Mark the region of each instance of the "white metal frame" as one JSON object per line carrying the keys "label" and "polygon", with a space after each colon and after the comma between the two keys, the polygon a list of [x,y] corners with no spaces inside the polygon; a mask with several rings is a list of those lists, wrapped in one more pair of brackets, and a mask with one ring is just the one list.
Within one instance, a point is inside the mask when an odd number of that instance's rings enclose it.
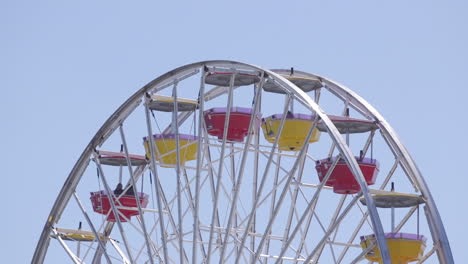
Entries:
{"label": "white metal frame", "polygon": [[[351,150],[348,146],[347,139],[340,134],[318,102],[321,90],[325,89],[344,102],[345,107],[350,107],[376,123],[382,136],[395,156],[395,161],[381,187],[385,187],[397,167],[401,167],[416,190],[420,191],[426,202],[425,211],[434,246],[425,256],[423,261],[436,252],[440,263],[454,263],[447,236],[433,198],[418,168],[392,128],[378,112],[363,99],[346,87],[328,79],[312,74],[296,71],[295,75],[319,79],[323,85],[322,89],[316,91],[314,99],[285,78],[291,71],[281,70],[267,70],[253,65],[229,61],[204,61],[180,67],[161,76],[146,85],[129,98],[104,124],[85,149],[73,168],[55,202],[41,234],[32,261],[34,263],[43,263],[53,233],[71,197],[74,196],[94,233],[99,233],[90,220],[75,191],[90,161],[94,157],[101,175],[101,180],[107,192],[111,191],[95,151],[115,130],[119,129],[128,165],[130,164],[129,153],[123,128],[125,120],[142,102],[145,111],[147,132],[151,156],[149,168],[154,176],[157,208],[150,210],[144,210],[137,199],[139,225],[130,224],[145,238],[146,256],[150,263],[156,258],[165,263],[195,263],[201,261],[211,263],[216,256],[218,263],[233,262],[256,262],[267,263],[269,258],[280,264],[284,260],[292,260],[296,262],[317,263],[321,257],[325,244],[330,245],[334,263],[340,263],[350,247],[354,247],[353,241],[366,220],[370,220],[385,264],[391,263],[381,221],[368,187]],[[327,229],[321,224],[324,234],[310,251],[307,247],[308,228],[314,216],[319,221],[315,208],[325,181],[317,185],[309,184],[316,191],[303,212],[293,208],[299,193],[304,196],[303,187],[309,186],[301,180],[304,161],[311,159],[305,146],[296,156],[277,151],[278,138],[272,146],[260,146],[259,134],[252,134],[253,121],[250,122],[248,135],[243,147],[229,146],[226,139],[230,113],[233,102],[235,76],[253,73],[260,75],[260,83],[255,85],[255,95],[253,101],[253,116],[261,109],[262,85],[267,77],[284,89],[286,96],[284,115],[292,105],[295,100],[317,115],[305,141],[306,143],[319,119],[325,124],[333,144],[330,153],[336,148],[353,173],[362,190],[345,206],[346,195],[342,197]],[[194,178],[188,178],[187,168],[180,163],[180,147],[176,147],[177,163],[175,167],[177,178],[177,194],[169,201],[159,178],[150,114],[148,106],[149,95],[172,86],[173,97],[177,99],[177,86],[180,81],[194,76],[201,72],[199,111],[177,114],[177,103],[173,115],[173,128],[166,128],[165,132],[175,130],[177,144],[179,142],[179,127],[190,115],[198,113],[197,161]],[[227,93],[227,117],[224,124],[225,130],[221,144],[211,143],[203,123],[204,103]],[[247,156],[252,151],[256,167],[262,154],[268,160],[262,174],[255,168],[250,208],[247,214],[239,194]],[[347,242],[338,242],[333,234],[361,196],[366,199],[368,212],[363,212],[363,217]],[[216,68],[232,70],[229,87],[217,87],[205,93],[204,81],[207,71]],[[211,215],[211,223],[207,226],[202,224],[199,219],[201,188],[209,186],[214,204]],[[135,263],[142,251],[134,258],[130,244],[125,234],[125,230],[118,216],[119,207],[110,199],[127,255],[118,250],[124,262]],[[272,227],[287,195],[291,202],[282,234],[273,234]],[[257,233],[256,215],[261,205],[269,207],[269,220],[263,232]],[[105,249],[105,241],[99,241],[92,263],[99,263],[102,255],[111,263],[111,259]],[[229,200],[227,223],[221,226],[218,199]],[[231,162],[232,189],[227,188],[222,180],[226,158]],[[275,166],[274,177],[274,188],[264,195],[263,190],[270,166]],[[157,215],[158,221],[148,232],[144,212]],[[272,255],[270,241],[279,237],[282,241],[280,251]],[[296,159],[289,173],[282,165],[282,159]],[[63,241],[59,241],[74,262],[80,262]],[[193,214],[192,229],[185,231],[188,212]],[[136,188],[137,175],[129,166],[132,187]],[[115,223],[106,223],[103,234],[109,236]],[[376,131],[372,131],[362,151],[366,152]],[[342,246],[343,250],[336,259],[333,246]],[[298,234],[300,243],[298,249],[290,246]],[[211,151],[220,149],[219,158],[212,160]],[[241,157],[240,168],[235,168],[234,155]],[[159,225],[160,240],[156,241],[150,235],[157,231]],[[413,211],[394,229],[399,230],[411,215]],[[195,181],[195,196],[192,195],[190,184]],[[174,257],[170,253],[175,248],[180,256]],[[177,203],[177,214],[170,209]],[[280,135],[285,119],[285,114],[280,126]],[[192,244],[190,250],[185,246],[187,242]],[[364,254],[358,254],[355,260],[359,260]],[[204,167],[204,161],[211,165]],[[281,173],[286,174],[280,181]],[[286,252],[296,252],[291,256]],[[264,204],[268,197],[270,203]],[[187,208],[183,208],[184,203],[188,204]],[[208,236],[202,235],[209,231]],[[202,251],[202,257],[197,256]]]}

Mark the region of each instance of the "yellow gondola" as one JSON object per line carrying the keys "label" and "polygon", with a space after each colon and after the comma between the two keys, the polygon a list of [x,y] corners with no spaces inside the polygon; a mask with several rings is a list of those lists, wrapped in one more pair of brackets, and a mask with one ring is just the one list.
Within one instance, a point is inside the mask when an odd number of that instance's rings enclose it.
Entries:
{"label": "yellow gondola", "polygon": [[[304,141],[312,125],[315,116],[303,114],[298,114],[288,113],[278,143],[279,149],[289,151],[299,151],[303,147]],[[275,139],[278,135],[279,129],[283,115],[281,114],[277,114],[263,119],[262,125],[262,129],[266,140],[271,143],[274,143]],[[317,142],[320,137],[320,133],[318,129],[314,127],[309,143]]]}
{"label": "yellow gondola", "polygon": [[[385,236],[391,260],[391,263],[404,264],[415,261],[419,261],[423,256],[426,245],[426,238],[421,235],[410,234],[404,233],[386,233]],[[375,235],[370,235],[361,237],[361,246],[365,251],[368,247],[372,247],[371,248],[364,257],[369,260],[374,262],[383,263],[379,248],[377,246]]]}
{"label": "yellow gondola", "polygon": [[[164,164],[169,165],[177,165],[176,148],[176,139],[175,134],[157,134],[153,136],[155,144],[156,155],[156,159]],[[197,147],[197,137],[191,135],[181,134],[179,135],[180,149],[180,164],[184,165],[185,162],[196,159]],[[149,141],[145,136],[144,141],[144,145],[146,152],[147,157],[151,157],[151,152],[149,146]]]}

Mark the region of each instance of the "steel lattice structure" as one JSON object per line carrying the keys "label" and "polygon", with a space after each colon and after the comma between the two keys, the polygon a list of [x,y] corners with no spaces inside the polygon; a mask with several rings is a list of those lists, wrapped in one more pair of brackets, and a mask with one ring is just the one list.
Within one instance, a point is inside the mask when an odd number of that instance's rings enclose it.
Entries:
{"label": "steel lattice structure", "polygon": [[[90,262],[143,263],[289,263],[355,263],[363,260],[367,251],[360,248],[358,235],[374,234],[385,264],[391,263],[385,236],[386,213],[377,209],[372,194],[388,192],[390,182],[395,181],[400,190],[418,195],[424,200],[424,214],[421,229],[429,239],[428,248],[420,263],[428,259],[437,259],[439,263],[454,263],[445,230],[430,190],[411,156],[387,121],[366,101],[347,87],[321,76],[292,70],[269,70],[248,64],[230,61],[205,61],[179,67],[153,80],[135,93],[110,116],[86,147],[68,177],[53,206],[40,237],[32,262],[43,263],[50,254],[65,256],[74,263]],[[309,132],[303,139],[308,142],[314,129],[320,124],[323,130],[320,142],[304,146],[298,151],[279,150],[277,138],[272,144],[264,140],[252,117],[244,142],[228,141],[226,132],[218,139],[208,134],[203,113],[210,107],[223,107],[227,110],[224,131],[228,129],[231,109],[237,104],[251,107],[253,115],[283,114],[279,122],[278,135],[285,128],[286,116],[295,110],[313,117]],[[147,207],[138,198],[135,208],[126,208],[138,215],[130,219],[118,217],[113,221],[94,212],[90,202],[83,198],[99,187],[106,193],[112,192],[113,184],[124,180],[134,189],[151,195]],[[359,186],[360,191],[354,194],[334,194],[332,188],[317,179],[314,167],[320,158],[329,157],[338,156],[332,167],[341,159],[347,164]],[[350,134],[342,133],[330,117],[333,111],[370,121],[377,127],[350,142]],[[121,149],[127,164],[132,163],[130,153],[143,153],[142,136],[148,140],[148,161],[132,166],[109,167],[100,162],[100,150]],[[360,151],[364,157],[373,147],[386,158],[381,161],[383,167],[375,186],[368,186],[355,154]],[[157,94],[169,95],[177,102],[178,98],[191,98],[197,101],[196,109],[181,112],[174,103],[171,112],[161,113],[153,111],[150,106],[152,96]],[[175,134],[175,165],[164,164],[158,159],[153,134]],[[419,207],[414,206],[409,208],[395,226],[392,219],[392,232],[414,229],[416,211],[419,231]],[[68,227],[81,220],[90,237],[89,241],[62,236],[60,228]],[[182,163],[184,147],[181,142],[183,133],[191,134],[196,146],[196,160]],[[292,75],[316,81],[319,86],[308,91],[298,87],[288,76]],[[207,83],[206,77],[219,72],[225,73],[227,84],[218,86]],[[111,201],[109,214],[118,215],[123,206]],[[272,93],[265,90],[266,84],[275,86],[279,93]],[[256,76],[253,83],[242,83],[244,76]],[[360,206],[359,199],[364,199],[367,207]]]}

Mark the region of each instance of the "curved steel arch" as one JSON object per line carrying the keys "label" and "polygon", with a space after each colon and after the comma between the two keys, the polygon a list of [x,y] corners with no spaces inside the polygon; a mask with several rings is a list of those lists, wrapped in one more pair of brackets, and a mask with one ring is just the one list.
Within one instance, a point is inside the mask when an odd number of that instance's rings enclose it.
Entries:
{"label": "curved steel arch", "polygon": [[[157,91],[168,85],[173,81],[201,70],[206,66],[253,70],[266,73],[299,101],[312,111],[317,113],[326,125],[330,135],[342,156],[347,162],[361,187],[362,193],[367,201],[369,211],[375,234],[384,259],[384,263],[391,263],[383,233],[383,229],[375,206],[361,172],[353,154],[336,128],[322,109],[305,93],[292,83],[277,73],[252,65],[238,62],[221,61],[204,61],[183,66],[168,72],[152,81],[139,90],[117,109],[98,131],[83,152],[70,173],[56,200],[42,232],[32,260],[33,263],[42,263],[45,257],[50,239],[50,233],[54,224],[58,222],[82,175],[89,162],[93,151],[107,139],[112,133],[141,102],[146,93]],[[421,189],[421,191],[428,200],[429,212],[440,236],[435,239],[440,245],[442,253],[439,253],[439,259],[445,259],[447,263],[453,263],[449,245],[441,220],[427,186],[413,161],[393,130],[377,111],[365,101],[350,90],[334,82],[312,74],[302,73],[319,78],[323,81],[327,88],[338,96],[350,100],[352,105],[362,111],[367,116],[379,121],[379,125],[395,148],[403,154],[404,163],[408,166]],[[314,256],[310,255],[309,260]]]}

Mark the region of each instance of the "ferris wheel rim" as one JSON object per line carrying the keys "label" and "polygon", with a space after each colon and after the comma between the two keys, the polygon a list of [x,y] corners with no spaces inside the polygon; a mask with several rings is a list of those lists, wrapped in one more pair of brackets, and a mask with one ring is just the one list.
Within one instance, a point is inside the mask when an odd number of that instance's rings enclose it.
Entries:
{"label": "ferris wheel rim", "polygon": [[[265,69],[254,65],[234,61],[217,60],[213,61],[203,61],[185,65],[170,71],[162,75],[150,82],[131,96],[128,100],[121,105],[102,126],[95,135],[85,149],[73,168],[56,200],[42,232],[39,242],[33,257],[33,262],[37,261],[41,263],[45,256],[48,244],[50,240],[49,234],[54,223],[58,221],[75,188],[79,181],[84,169],[89,163],[93,150],[104,142],[107,138],[118,126],[141,102],[146,93],[153,91],[170,79],[194,69],[199,69],[206,66],[229,66],[233,67],[240,66],[266,73],[279,82],[294,95],[299,96],[297,99],[302,101],[309,105],[310,110],[316,112],[325,123],[331,137],[337,144],[338,148],[352,169],[354,173],[359,174],[363,177],[356,162],[355,158],[344,142],[338,131],[323,110],[305,93],[292,83],[274,71]],[[374,118],[382,122],[383,128],[387,129],[391,135],[392,140],[396,136],[396,144],[399,144],[408,155],[409,163],[413,165],[421,181],[420,185],[425,186],[429,199],[434,207],[435,217],[440,220],[440,216],[430,193],[424,180],[418,170],[411,157],[399,140],[394,131],[381,115],[368,103],[348,88],[330,80],[314,74],[304,73],[318,78],[329,85],[334,85],[359,103],[364,105],[367,110],[372,114]],[[377,212],[371,213],[371,219],[374,219],[377,230],[378,243],[384,253],[388,251],[383,240],[383,232]],[[364,196],[368,199],[369,197],[369,192],[366,184],[360,181]],[[442,230],[438,230],[444,238],[447,238],[442,224]],[[450,264],[451,253],[448,247],[449,256],[445,256]],[[375,208],[372,204],[371,198],[370,209]],[[443,240],[442,247],[446,244]],[[385,261],[389,259],[384,256]]]}

